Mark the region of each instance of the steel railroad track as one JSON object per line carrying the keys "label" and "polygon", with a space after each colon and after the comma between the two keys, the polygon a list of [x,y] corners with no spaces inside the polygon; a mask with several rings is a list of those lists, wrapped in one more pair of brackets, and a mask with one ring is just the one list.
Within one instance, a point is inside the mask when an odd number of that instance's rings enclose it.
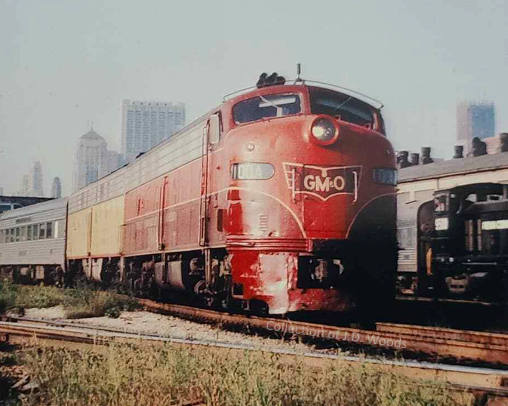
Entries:
{"label": "steel railroad track", "polygon": [[264,318],[253,316],[236,315],[212,310],[157,302],[145,299],[139,299],[139,303],[151,311],[175,315],[193,320],[228,326],[251,329],[269,334],[284,335],[297,335],[308,338],[358,346],[377,348],[386,352],[392,351],[404,354],[420,354],[437,359],[446,359],[458,363],[493,365],[508,369],[508,335],[496,333],[491,333],[401,324],[377,323],[375,330],[367,330],[355,328],[334,326],[273,318]]}

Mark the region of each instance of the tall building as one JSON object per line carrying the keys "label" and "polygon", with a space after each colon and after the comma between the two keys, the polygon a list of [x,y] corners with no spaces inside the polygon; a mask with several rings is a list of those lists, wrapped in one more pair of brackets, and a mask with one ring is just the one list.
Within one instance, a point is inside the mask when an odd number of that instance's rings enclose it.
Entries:
{"label": "tall building", "polygon": [[457,144],[464,146],[465,152],[469,152],[471,148],[471,142],[473,138],[477,137],[481,139],[489,138],[495,136],[495,108],[494,104],[490,102],[472,103],[463,102],[458,104],[457,109]]}
{"label": "tall building", "polygon": [[38,197],[44,197],[43,190],[43,181],[42,166],[40,161],[36,161],[33,165],[30,170],[29,177],[29,188],[31,191],[31,196]]}
{"label": "tall building", "polygon": [[61,182],[59,177],[55,177],[53,180],[51,193],[51,197],[57,199],[62,197],[62,189]]}
{"label": "tall building", "polygon": [[107,141],[92,129],[80,137],[78,143],[75,154],[74,169],[74,191],[79,189],[97,180],[118,168],[121,160],[118,153],[107,149]]}
{"label": "tall building", "polygon": [[125,164],[123,155],[117,152],[112,150],[108,150],[107,154],[104,158],[106,159],[101,160],[99,167],[99,178],[103,177],[121,167]]}
{"label": "tall building", "polygon": [[23,176],[21,182],[20,189],[18,193],[19,197],[20,196],[44,197],[43,188],[43,181],[42,166],[40,161],[36,161],[30,168],[29,174]]}
{"label": "tall building", "polygon": [[20,190],[19,188],[18,196],[29,196],[29,185],[28,187],[29,181],[29,175],[24,174],[21,180]]}
{"label": "tall building", "polygon": [[166,139],[185,126],[185,103],[179,103],[136,101],[124,100],[122,107],[122,126],[121,151],[128,163],[134,160],[139,153],[144,152]]}

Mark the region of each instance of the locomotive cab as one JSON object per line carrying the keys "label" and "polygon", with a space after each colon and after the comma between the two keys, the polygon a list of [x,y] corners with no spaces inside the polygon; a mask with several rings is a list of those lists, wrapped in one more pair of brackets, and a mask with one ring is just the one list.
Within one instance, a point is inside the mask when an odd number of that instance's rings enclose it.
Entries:
{"label": "locomotive cab", "polygon": [[507,186],[498,184],[475,184],[455,188],[450,190],[436,192],[434,201],[435,205],[435,230],[432,240],[432,266],[435,290],[437,295],[464,297],[486,300],[497,300],[506,294],[506,277],[508,273],[508,220],[507,216],[508,202]]}

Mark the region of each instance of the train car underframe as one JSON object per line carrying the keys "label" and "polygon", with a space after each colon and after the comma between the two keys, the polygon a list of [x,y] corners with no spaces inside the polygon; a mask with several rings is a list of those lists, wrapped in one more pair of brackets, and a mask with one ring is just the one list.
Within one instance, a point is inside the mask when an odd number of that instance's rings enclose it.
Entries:
{"label": "train car underframe", "polygon": [[120,278],[134,294],[145,297],[167,298],[171,293],[185,293],[190,296],[197,297],[208,306],[219,305],[226,307],[230,306],[231,279],[227,253],[224,248],[209,250],[200,250],[177,253],[164,253],[127,257],[123,258],[123,270],[120,270]]}
{"label": "train car underframe", "polygon": [[259,314],[284,314],[294,312],[319,311],[326,312],[355,312],[363,304],[370,306],[369,313],[381,303],[389,303],[392,291],[386,288],[392,285],[390,267],[393,261],[390,247],[377,244],[367,249],[372,255],[364,256],[365,244],[358,244],[358,249],[352,242],[342,242],[340,250],[329,250],[329,242],[323,247],[318,242],[314,244],[315,252],[305,251],[285,251],[221,248],[172,253],[159,253],[126,257],[115,257],[69,260],[65,285],[72,285],[75,278],[81,275],[106,287],[122,284],[136,296],[149,297],[165,300],[175,295],[185,294],[190,301],[195,300],[202,305],[247,311]]}
{"label": "train car underframe", "polygon": [[42,283],[46,285],[52,285],[63,286],[64,280],[64,272],[62,266],[58,264],[32,265],[6,265],[0,266],[0,277],[6,277],[16,283],[27,284],[37,284]]}
{"label": "train car underframe", "polygon": [[67,261],[67,270],[64,276],[64,285],[70,287],[74,286],[75,282],[79,279],[83,277],[87,280],[101,284],[105,288],[119,284],[121,281],[122,258],[118,256],[111,256],[113,257],[71,259]]}

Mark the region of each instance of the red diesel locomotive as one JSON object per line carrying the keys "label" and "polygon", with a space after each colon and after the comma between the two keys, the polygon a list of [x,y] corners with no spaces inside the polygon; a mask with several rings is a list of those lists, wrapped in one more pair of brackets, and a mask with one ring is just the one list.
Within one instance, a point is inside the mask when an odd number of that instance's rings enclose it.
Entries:
{"label": "red diesel locomotive", "polygon": [[[122,280],[129,281],[133,289],[141,291],[188,291],[212,303],[228,306],[240,303],[244,308],[278,314],[300,311],[348,311],[363,303],[373,303],[376,307],[393,297],[396,266],[396,166],[392,146],[387,139],[380,110],[348,92],[335,90],[328,86],[315,86],[301,80],[287,86],[281,77],[264,75],[255,89],[246,91],[228,100],[110,177],[114,177],[124,210],[122,231],[114,234],[123,242],[117,253],[100,254],[100,243],[82,256],[73,249],[72,233],[78,233],[80,227],[95,227],[100,218],[93,215],[89,222],[70,219],[72,215],[87,207],[86,201],[75,196],[76,207],[69,206],[69,238],[67,252],[69,269],[80,268],[93,279],[111,279],[118,269]],[[103,204],[98,197],[90,205]],[[104,201],[113,196],[104,192]],[[97,182],[99,188],[107,177]]]}

